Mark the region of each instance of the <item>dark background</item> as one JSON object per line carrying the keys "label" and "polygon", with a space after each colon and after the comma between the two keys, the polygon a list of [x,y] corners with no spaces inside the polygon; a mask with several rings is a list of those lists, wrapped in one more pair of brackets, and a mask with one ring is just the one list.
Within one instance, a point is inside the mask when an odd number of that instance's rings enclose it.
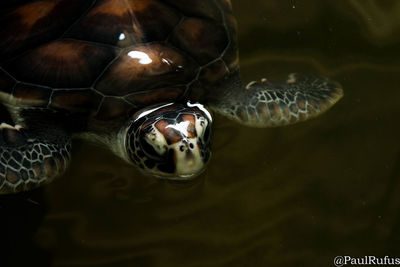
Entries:
{"label": "dark background", "polygon": [[333,78],[343,85],[345,96],[339,103],[324,115],[305,123],[275,129],[256,129],[243,127],[217,116],[214,135],[213,157],[206,173],[192,182],[172,183],[142,176],[133,168],[112,155],[109,151],[78,141],[74,143],[72,166],[66,174],[47,187],[29,193],[0,197],[1,243],[6,247],[0,251],[3,266],[27,264],[41,266],[333,266],[333,258],[338,255],[361,257],[367,255],[400,257],[400,146],[399,142],[400,90],[400,0],[348,0],[344,1],[294,0],[243,1],[234,0],[233,5],[238,21],[242,76],[246,81],[261,78],[284,79],[289,72],[319,73]]}

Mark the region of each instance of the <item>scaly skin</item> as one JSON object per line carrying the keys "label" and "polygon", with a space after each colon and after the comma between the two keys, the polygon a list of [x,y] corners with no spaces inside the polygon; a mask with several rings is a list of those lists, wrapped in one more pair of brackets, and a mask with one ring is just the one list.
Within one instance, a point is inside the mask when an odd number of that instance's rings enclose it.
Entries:
{"label": "scaly skin", "polygon": [[71,141],[67,136],[59,135],[54,130],[47,134],[41,136],[37,134],[18,126],[14,127],[3,123],[0,127],[0,194],[17,193],[17,192],[29,190],[51,181],[57,176],[64,172],[69,162],[70,157]]}
{"label": "scaly skin", "polygon": [[253,127],[270,127],[281,126],[295,123],[309,119],[319,115],[335,104],[343,95],[343,91],[340,85],[327,79],[314,76],[302,76],[295,74],[290,74],[286,83],[271,83],[264,79],[259,82],[252,82],[245,86],[242,83],[239,77],[231,77],[224,86],[226,89],[223,94],[210,100],[210,106],[213,110],[226,116],[242,124]]}

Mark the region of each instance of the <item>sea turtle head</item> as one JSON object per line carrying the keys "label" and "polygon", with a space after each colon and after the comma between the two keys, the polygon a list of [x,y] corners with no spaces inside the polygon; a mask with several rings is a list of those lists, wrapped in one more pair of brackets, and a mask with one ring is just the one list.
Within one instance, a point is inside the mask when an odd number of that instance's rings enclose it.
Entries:
{"label": "sea turtle head", "polygon": [[189,102],[185,104],[170,103],[154,106],[138,111],[134,116],[126,131],[125,138],[125,146],[127,156],[132,163],[137,166],[146,173],[151,175],[169,179],[182,180],[189,179],[201,173],[204,169],[210,157],[210,142],[212,118],[209,112],[200,104],[192,104]]}

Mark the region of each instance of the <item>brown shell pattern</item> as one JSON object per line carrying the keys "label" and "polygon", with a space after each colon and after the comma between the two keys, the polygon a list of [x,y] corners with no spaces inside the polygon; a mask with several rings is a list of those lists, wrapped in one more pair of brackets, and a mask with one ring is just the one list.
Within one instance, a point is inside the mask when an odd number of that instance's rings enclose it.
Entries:
{"label": "brown shell pattern", "polygon": [[204,95],[211,93],[207,86],[217,81],[237,68],[236,25],[229,0],[54,0],[44,0],[38,1],[16,0],[6,4],[0,4],[0,69],[0,97],[9,96],[21,105],[44,107],[56,110],[82,113],[102,119],[108,119],[124,116],[133,110],[152,104],[185,99],[201,100]]}

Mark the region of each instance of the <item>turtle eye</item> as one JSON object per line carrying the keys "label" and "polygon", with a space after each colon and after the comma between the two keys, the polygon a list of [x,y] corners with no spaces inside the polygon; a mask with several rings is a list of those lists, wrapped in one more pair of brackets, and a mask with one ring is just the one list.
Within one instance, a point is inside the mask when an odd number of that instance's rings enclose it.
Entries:
{"label": "turtle eye", "polygon": [[205,144],[209,143],[211,138],[211,127],[208,125],[207,125],[204,131],[203,138]]}
{"label": "turtle eye", "polygon": [[141,137],[139,142],[142,149],[146,156],[159,160],[161,160],[161,158],[165,156],[166,152],[168,151],[168,147],[164,137],[155,129],[151,126],[153,128],[149,131],[145,131]]}
{"label": "turtle eye", "polygon": [[[153,146],[146,140],[141,138],[140,145],[143,150],[144,154],[151,158],[153,158],[160,159],[162,155],[163,154],[159,154]],[[160,152],[163,150],[160,146],[158,150]],[[166,148],[163,149],[166,150]]]}
{"label": "turtle eye", "polygon": [[202,147],[207,147],[210,142],[211,136],[211,123],[206,118],[202,117],[197,119],[196,127],[198,138],[199,136],[199,142]]}

